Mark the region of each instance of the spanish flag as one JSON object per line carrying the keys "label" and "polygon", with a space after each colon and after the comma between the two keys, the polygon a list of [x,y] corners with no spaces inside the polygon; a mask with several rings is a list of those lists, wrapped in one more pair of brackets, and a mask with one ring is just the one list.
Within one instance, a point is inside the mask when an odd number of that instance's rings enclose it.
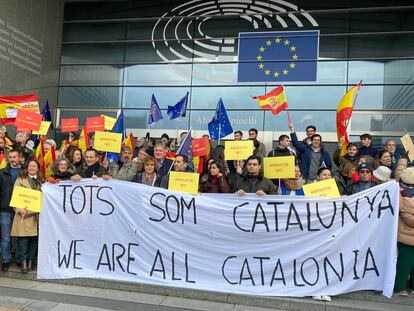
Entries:
{"label": "spanish flag", "polygon": [[285,91],[283,86],[279,86],[268,93],[264,95],[259,96],[255,96],[251,97],[258,100],[258,103],[261,109],[267,110],[271,110],[273,115],[276,115],[288,107],[288,105]]}
{"label": "spanish flag", "polygon": [[[337,134],[338,144],[342,144],[341,155],[343,155],[346,153],[346,149],[349,142],[348,126],[350,122],[352,114],[355,101],[359,90],[361,86],[361,82],[350,89],[342,98],[337,108],[336,117],[337,130]],[[355,91],[357,93],[354,98]]]}
{"label": "spanish flag", "polygon": [[56,159],[55,150],[53,146],[51,148],[46,154],[42,160],[40,164],[41,164],[41,169],[44,176],[46,178],[50,177],[52,173],[52,167],[55,160],[56,162]]}
{"label": "spanish flag", "polygon": [[89,142],[89,138],[86,127],[85,126],[81,132],[78,143],[79,145],[79,147],[82,151],[82,153],[86,153],[84,152],[90,147]]}
{"label": "spanish flag", "polygon": [[6,167],[8,163],[6,158],[8,157],[3,153],[1,154],[0,155],[0,169],[2,169]]}
{"label": "spanish flag", "polygon": [[41,139],[40,142],[35,151],[35,156],[36,160],[41,161],[41,160],[44,156],[45,155],[44,152],[43,142]]}

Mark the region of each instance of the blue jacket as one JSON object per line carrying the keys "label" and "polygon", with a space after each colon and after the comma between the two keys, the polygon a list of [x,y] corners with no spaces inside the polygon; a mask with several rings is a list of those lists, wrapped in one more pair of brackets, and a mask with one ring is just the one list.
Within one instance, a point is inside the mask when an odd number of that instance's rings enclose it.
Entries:
{"label": "blue jacket", "polygon": [[[311,160],[311,154],[313,151],[310,145],[306,145],[298,141],[296,133],[290,133],[292,143],[296,150],[301,153],[301,158],[300,165],[302,176],[306,179],[308,179]],[[319,165],[320,167],[324,166],[332,170],[332,164],[330,156],[328,151],[326,151],[322,146],[320,150],[321,152],[320,162]]]}

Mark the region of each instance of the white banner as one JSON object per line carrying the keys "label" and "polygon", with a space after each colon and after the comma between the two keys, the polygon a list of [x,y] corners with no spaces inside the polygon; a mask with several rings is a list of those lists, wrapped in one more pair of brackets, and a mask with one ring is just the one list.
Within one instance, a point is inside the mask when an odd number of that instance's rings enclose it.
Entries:
{"label": "white banner", "polygon": [[388,297],[392,295],[395,275],[399,190],[397,182],[390,182],[351,196],[338,199],[302,197],[249,195],[240,197],[230,194],[189,195],[127,182],[84,179],[80,182],[47,183],[43,187],[43,205],[40,217],[40,234],[38,266],[38,279],[59,279],[80,277],[97,278],[243,294],[286,296],[334,295],[359,290],[378,290]]}

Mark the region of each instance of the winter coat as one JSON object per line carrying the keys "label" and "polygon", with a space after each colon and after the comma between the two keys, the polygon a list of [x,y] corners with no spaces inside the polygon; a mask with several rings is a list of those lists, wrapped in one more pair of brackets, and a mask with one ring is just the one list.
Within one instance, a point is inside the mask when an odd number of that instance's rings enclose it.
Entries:
{"label": "winter coat", "polygon": [[400,196],[399,218],[398,229],[398,241],[407,245],[414,246],[414,198]]}
{"label": "winter coat", "polygon": [[[145,174],[144,172],[140,172],[134,177],[135,178],[131,181],[134,182],[142,184],[142,178],[143,174]],[[156,173],[154,185],[152,186],[156,187],[160,187],[161,181],[161,179],[158,173]]]}
{"label": "winter coat", "polygon": [[[18,237],[23,237],[38,236],[38,215],[40,214],[33,212],[29,211],[28,210],[22,221],[22,216],[18,213],[18,209],[15,209],[15,215],[13,221],[11,232],[11,236]],[[24,178],[18,177],[16,181],[14,187],[18,186],[30,189],[37,190],[41,191],[41,184],[37,182],[31,182],[30,177],[26,177]]]}
{"label": "winter coat", "polygon": [[264,192],[269,195],[276,194],[277,194],[276,188],[272,181],[261,174],[258,175],[256,179],[254,176],[247,174],[243,174],[242,178],[240,178],[237,182],[235,189],[237,191],[241,189],[245,191],[247,193],[255,193],[259,190],[265,191]]}
{"label": "winter coat", "polygon": [[338,173],[333,176],[333,177],[335,180],[338,187],[339,193],[342,195],[349,195],[348,190],[351,188],[352,182],[351,178],[346,177],[339,173]]}
{"label": "winter coat", "polygon": [[[362,188],[362,183],[359,181],[350,185],[349,186],[347,190],[348,194],[350,195],[363,191]],[[377,183],[371,180],[368,182],[369,184],[366,189],[364,187],[364,190],[374,187],[378,184]]]}
{"label": "winter coat", "polygon": [[200,179],[199,192],[204,193],[227,193],[230,191],[230,187],[225,176],[224,175],[219,178],[217,177],[215,178],[209,175],[205,175]]}
{"label": "winter coat", "polygon": [[[298,141],[296,133],[290,133],[291,137],[292,143],[296,150],[301,153],[301,158],[300,165],[301,171],[303,178],[308,179],[309,175],[309,168],[310,168],[313,149],[312,149],[311,145],[306,145]],[[324,166],[332,170],[332,164],[330,156],[328,151],[321,146],[320,151],[321,154],[319,166],[320,167]]]}
{"label": "winter coat", "polygon": [[115,179],[127,181],[131,181],[136,177],[138,169],[138,163],[136,162],[132,162],[124,163],[120,168],[120,164],[119,161],[115,162],[115,161],[110,163],[109,168],[109,175],[110,175]]}
{"label": "winter coat", "polygon": [[371,146],[367,147],[365,146],[361,146],[358,150],[357,156],[365,155],[369,155],[375,158],[377,156],[378,152],[379,151],[375,148]]}
{"label": "winter coat", "polygon": [[7,165],[5,168],[0,170],[0,211],[4,212],[13,212],[13,208],[9,206],[11,198],[13,186],[11,183],[10,165]]}

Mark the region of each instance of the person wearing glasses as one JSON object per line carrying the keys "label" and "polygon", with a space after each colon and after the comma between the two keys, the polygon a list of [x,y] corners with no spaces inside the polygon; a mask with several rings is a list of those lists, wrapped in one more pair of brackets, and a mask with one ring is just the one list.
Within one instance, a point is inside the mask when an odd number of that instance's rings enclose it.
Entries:
{"label": "person wearing glasses", "polygon": [[348,193],[350,195],[360,192],[373,187],[377,185],[377,183],[373,180],[372,176],[373,168],[372,164],[366,162],[361,164],[360,164],[357,169],[359,176],[359,180],[349,186]]}
{"label": "person wearing glasses", "polygon": [[271,180],[263,176],[263,173],[261,169],[262,161],[262,157],[255,155],[251,155],[247,160],[246,166],[247,168],[246,172],[244,172],[242,176],[237,182],[235,188],[238,189],[235,194],[242,196],[248,193],[254,193],[257,195],[273,195],[277,194],[275,186]]}

